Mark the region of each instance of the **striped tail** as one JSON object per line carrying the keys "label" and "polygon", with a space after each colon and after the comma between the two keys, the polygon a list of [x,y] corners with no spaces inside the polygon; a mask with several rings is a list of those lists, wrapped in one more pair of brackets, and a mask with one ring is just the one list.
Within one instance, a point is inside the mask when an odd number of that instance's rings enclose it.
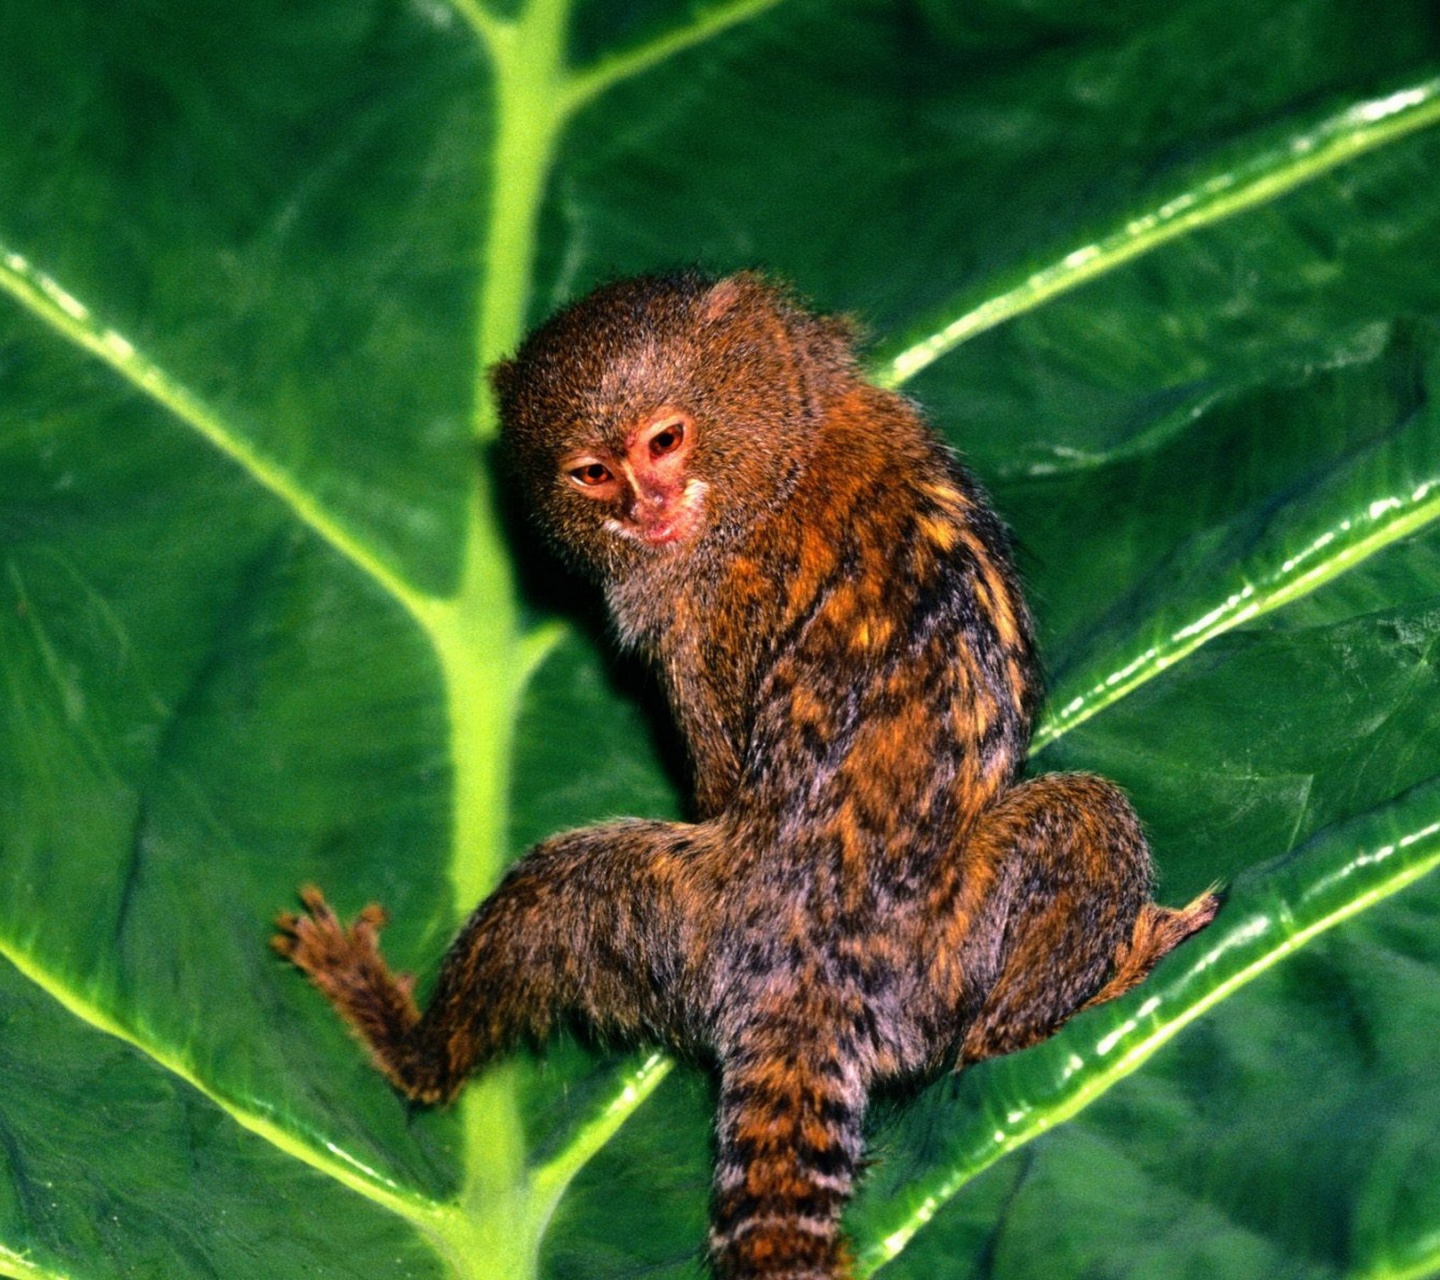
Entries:
{"label": "striped tail", "polygon": [[850,1274],[848,1254],[838,1226],[861,1154],[865,1088],[854,1066],[842,1063],[831,1049],[805,1045],[798,1037],[766,1037],[774,1054],[743,1052],[723,1067],[718,1120],[719,1143],[710,1242],[714,1273],[723,1280],[845,1280]]}

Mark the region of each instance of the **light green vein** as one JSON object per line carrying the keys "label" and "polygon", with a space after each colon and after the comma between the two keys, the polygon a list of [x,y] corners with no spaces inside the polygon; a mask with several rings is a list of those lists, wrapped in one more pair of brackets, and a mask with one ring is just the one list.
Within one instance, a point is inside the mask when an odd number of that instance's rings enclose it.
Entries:
{"label": "light green vein", "polygon": [[1397,1265],[1386,1261],[1351,1272],[1356,1280],[1433,1280],[1440,1272],[1440,1241],[1436,1241],[1423,1255],[1402,1265]]}
{"label": "light green vein", "polygon": [[1440,1228],[1431,1232],[1424,1251],[1416,1251],[1418,1256],[1399,1265],[1388,1261],[1378,1262],[1372,1266],[1358,1269],[1351,1273],[1358,1280],[1431,1280],[1440,1275]]}
{"label": "light green vein", "polygon": [[1204,176],[1165,199],[1126,218],[1119,226],[1067,251],[1008,285],[987,288],[973,307],[961,303],[960,313],[921,327],[924,333],[887,356],[883,351],[872,375],[881,386],[897,387],[964,342],[1190,232],[1258,207],[1361,155],[1440,122],[1440,76],[1344,108],[1233,165]]}
{"label": "light green vein", "polygon": [[68,1274],[49,1267],[41,1267],[24,1255],[0,1245],[0,1272],[14,1280],[69,1280]]}
{"label": "light green vein", "polygon": [[575,1175],[609,1140],[632,1113],[650,1097],[672,1068],[673,1062],[662,1054],[653,1053],[636,1068],[625,1073],[613,1097],[601,1105],[588,1120],[577,1126],[564,1150],[533,1173],[532,1182],[534,1199],[547,1221],[563,1192]]}
{"label": "light green vein", "polygon": [[370,1200],[422,1226],[430,1226],[447,1215],[447,1207],[405,1191],[379,1171],[370,1168],[320,1137],[305,1142],[266,1113],[240,1105],[236,1100],[218,1092],[197,1075],[187,1061],[145,1039],[11,941],[0,938],[0,956],[15,966],[16,970],[82,1023],[130,1045],[211,1101],[246,1130]]}
{"label": "light green vein", "polygon": [[677,27],[648,42],[603,58],[593,66],[570,76],[561,101],[561,109],[568,115],[616,84],[640,74],[658,64],[774,7],[784,0],[732,0],[732,3],[715,5],[699,11],[689,25]]}
{"label": "light green vein", "polygon": [[[1231,579],[1223,596],[1202,610],[1196,607],[1182,623],[1163,628],[1165,634],[1120,665],[1080,675],[1082,691],[1071,697],[1056,697],[1031,744],[1036,751],[1115,703],[1221,634],[1278,609],[1326,585],[1378,553],[1440,520],[1440,461],[1430,448],[1435,429],[1423,420],[1404,445],[1419,456],[1417,470],[1426,465],[1437,475],[1413,475],[1400,492],[1383,492],[1374,479],[1367,488],[1375,497],[1350,509],[1330,506],[1323,492],[1348,483],[1348,471],[1332,478],[1319,497],[1313,492],[1275,514],[1262,556],[1269,556],[1271,564],[1258,557]],[[1351,466],[1386,478],[1395,454],[1381,447]],[[1325,521],[1306,520],[1312,510],[1345,511]],[[1287,540],[1298,548],[1286,554]]]}
{"label": "light green vein", "polygon": [[488,220],[482,230],[481,265],[476,311],[476,381],[473,428],[478,439],[491,436],[496,425],[484,376],[491,363],[514,349],[523,333],[536,250],[537,225],[558,139],[567,115],[559,106],[566,77],[565,50],[570,14],[569,0],[534,0],[509,21],[488,18],[482,29],[492,62],[495,127],[485,165],[492,176]]}
{"label": "light green vein", "polygon": [[423,599],[289,473],[259,451],[200,398],[152,360],[121,332],[104,324],[85,303],[19,253],[0,242],[0,287],[61,336],[100,359],[128,382],[242,468],[260,486],[282,501],[307,528],[365,573],[419,619]]}
{"label": "light green vein", "polygon": [[[857,1273],[862,1280],[894,1259],[957,1191],[998,1159],[1074,1116],[1149,1059],[1183,1029],[1245,985],[1323,933],[1411,885],[1440,866],[1440,785],[1432,783],[1394,802],[1393,811],[1373,814],[1316,838],[1311,854],[1296,853],[1290,868],[1321,864],[1291,894],[1281,884],[1270,902],[1243,915],[1244,903],[1231,901],[1213,942],[1203,948],[1204,934],[1188,969],[1166,983],[1158,976],[1125,1002],[1134,1009],[1117,1028],[1099,1038],[1091,1050],[1063,1048],[1053,1041],[1032,1052],[1067,1056],[1048,1098],[1015,1105],[947,1171],[920,1186],[889,1228],[880,1228],[876,1241],[861,1251]],[[1397,821],[1410,829],[1401,837],[1378,835],[1378,828]],[[1280,881],[1295,879],[1281,872]]]}

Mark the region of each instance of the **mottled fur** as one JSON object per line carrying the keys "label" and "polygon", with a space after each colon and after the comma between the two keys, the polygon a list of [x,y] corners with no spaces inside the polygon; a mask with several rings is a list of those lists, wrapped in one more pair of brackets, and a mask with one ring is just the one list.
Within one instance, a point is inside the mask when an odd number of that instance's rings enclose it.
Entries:
{"label": "mottled fur", "polygon": [[[532,507],[563,554],[603,584],[619,633],[656,663],[692,755],[699,819],[695,824],[626,821],[556,836],[529,852],[473,915],[444,958],[435,992],[423,1014],[376,950],[377,908],[345,930],[315,890],[305,890],[306,915],[284,917],[277,944],[338,1007],[398,1090],[425,1103],[451,1098],[475,1066],[562,1016],[716,1060],[721,1083],[711,1256],[718,1275],[749,1280],[831,1280],[849,1274],[838,1224],[860,1160],[866,1097],[875,1084],[1021,1048],[1050,1034],[1078,1007],[1125,991],[1217,908],[1208,894],[1179,912],[1152,904],[1150,854],[1132,809],[1112,783],[1084,775],[1020,778],[1038,698],[1031,624],[1012,569],[1006,534],[972,479],[902,398],[863,382],[844,326],[808,315],[772,284],[748,274],[716,282],[692,275],[626,281],[605,288],[549,321],[496,374],[507,448]],[[704,480],[703,518],[694,534],[659,547],[614,531],[633,518],[624,502],[595,502],[565,476],[566,451],[623,459],[640,421],[664,406],[687,414],[685,474]]]}

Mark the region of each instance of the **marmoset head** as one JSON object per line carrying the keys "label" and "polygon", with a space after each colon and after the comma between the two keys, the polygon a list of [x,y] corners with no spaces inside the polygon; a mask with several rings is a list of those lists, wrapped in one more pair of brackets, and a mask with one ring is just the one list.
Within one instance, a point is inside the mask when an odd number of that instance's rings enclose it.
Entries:
{"label": "marmoset head", "polygon": [[629,279],[605,286],[558,313],[530,336],[513,359],[496,365],[491,376],[499,398],[503,442],[537,519],[569,559],[606,581],[632,569],[727,541],[786,496],[804,465],[824,405],[855,371],[847,331],[841,322],[818,319],[799,308],[782,289],[749,272],[716,281],[695,273]]}

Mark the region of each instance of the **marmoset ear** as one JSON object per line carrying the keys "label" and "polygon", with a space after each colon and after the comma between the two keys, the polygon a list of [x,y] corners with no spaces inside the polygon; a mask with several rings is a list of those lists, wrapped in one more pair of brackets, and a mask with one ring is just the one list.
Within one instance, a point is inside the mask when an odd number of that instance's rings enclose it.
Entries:
{"label": "marmoset ear", "polygon": [[703,322],[712,322],[724,316],[738,305],[746,292],[746,285],[756,282],[753,273],[746,272],[728,277],[717,282],[705,296],[700,309],[700,317]]}

